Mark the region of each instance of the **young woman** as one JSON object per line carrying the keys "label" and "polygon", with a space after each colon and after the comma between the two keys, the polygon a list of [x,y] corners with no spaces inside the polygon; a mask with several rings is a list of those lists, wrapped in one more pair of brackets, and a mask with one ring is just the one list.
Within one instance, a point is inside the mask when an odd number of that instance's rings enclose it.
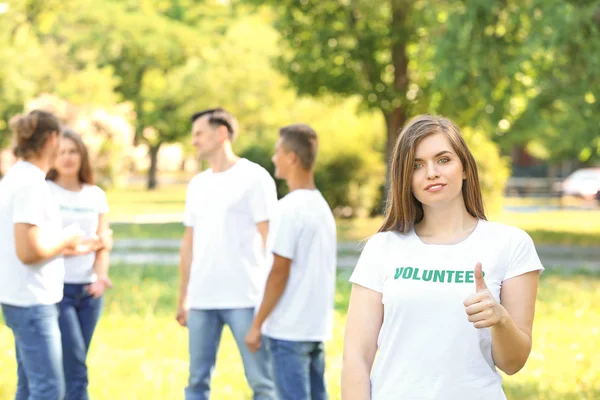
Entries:
{"label": "young woman", "polygon": [[353,284],[347,319],[342,372],[342,399],[399,399],[496,400],[505,399],[501,378],[496,368],[513,375],[524,366],[532,346],[532,327],[539,274],[543,269],[530,236],[520,229],[486,221],[476,164],[457,127],[445,118],[423,115],[411,120],[399,135],[391,162],[391,185],[385,219],[378,233],[367,242],[350,280]]}
{"label": "young woman", "polygon": [[88,377],[86,359],[92,337],[102,309],[104,291],[112,285],[108,277],[109,259],[109,252],[112,245],[112,235],[104,216],[108,210],[105,192],[94,184],[87,148],[77,133],[65,129],[59,138],[58,154],[54,166],[47,175],[50,188],[60,207],[63,225],[78,224],[86,238],[94,241],[96,245],[87,252],[65,253],[64,297],[60,303],[60,311],[59,322],[62,339],[64,372],[66,384],[66,400],[79,400],[88,399]]}
{"label": "young woman", "polygon": [[45,180],[45,176],[56,155],[60,127],[56,116],[44,111],[35,110],[24,116],[17,116],[11,120],[16,146],[13,151],[20,160],[9,169],[6,175],[0,182],[0,268],[0,303],[6,324],[13,332],[15,340],[18,381],[16,399],[62,399],[64,395],[64,385],[61,344],[57,303],[62,299],[64,267],[62,252],[68,250],[74,251],[80,244],[81,234],[71,229],[63,230],[58,206]]}

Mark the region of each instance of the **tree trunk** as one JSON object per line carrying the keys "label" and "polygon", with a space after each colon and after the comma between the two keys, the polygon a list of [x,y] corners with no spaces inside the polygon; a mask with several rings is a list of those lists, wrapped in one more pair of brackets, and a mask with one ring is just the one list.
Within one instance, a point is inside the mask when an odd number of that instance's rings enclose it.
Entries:
{"label": "tree trunk", "polygon": [[399,107],[394,109],[391,113],[384,113],[386,123],[387,131],[386,153],[386,157],[387,175],[389,179],[390,163],[394,147],[398,137],[401,129],[404,125],[406,121],[406,111],[402,108]]}
{"label": "tree trunk", "polygon": [[157,145],[149,147],[150,165],[148,172],[147,189],[150,190],[154,190],[157,186],[157,174],[158,154],[161,144],[162,143],[158,143]]}
{"label": "tree trunk", "polygon": [[[392,19],[390,28],[391,36],[391,42],[392,60],[394,67],[394,79],[393,88],[396,96],[401,99],[405,98],[408,88],[409,83],[408,66],[409,59],[406,49],[410,36],[412,27],[408,23],[408,15],[411,9],[411,1],[407,0],[391,0],[392,12]],[[387,173],[389,183],[390,162],[395,144],[401,129],[404,125],[407,119],[407,111],[405,105],[401,105],[391,110],[384,113],[387,129],[386,157]]]}

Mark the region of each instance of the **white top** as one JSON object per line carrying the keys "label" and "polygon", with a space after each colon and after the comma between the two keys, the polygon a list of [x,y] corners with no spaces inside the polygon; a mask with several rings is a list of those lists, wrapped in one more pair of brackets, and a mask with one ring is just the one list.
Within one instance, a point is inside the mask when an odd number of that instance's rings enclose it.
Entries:
{"label": "white top", "polygon": [[[99,215],[109,212],[105,192],[97,186],[84,184],[80,191],[72,191],[65,189],[52,181],[48,181],[49,186],[59,205],[64,228],[77,222],[80,229],[83,231],[84,237],[92,237],[97,233],[99,221]],[[65,257],[65,274],[64,283],[83,284],[94,282],[97,278],[93,268],[95,261],[95,252],[82,255]]]}
{"label": "white top", "polygon": [[412,231],[404,235],[393,232],[378,233],[369,240],[362,253],[350,281],[383,294],[384,318],[378,340],[378,354],[373,367],[371,379],[373,400],[385,399],[504,400],[501,376],[497,372],[492,357],[490,328],[477,329],[468,321],[463,302],[468,296],[476,292],[473,271],[477,262],[481,262],[487,287],[498,301],[502,282],[506,280],[531,271],[543,269],[530,236],[521,229],[481,220],[471,235],[461,243],[454,245],[427,245]]}
{"label": "white top", "polygon": [[266,170],[259,165],[241,158],[237,163],[226,171],[215,173],[210,169],[203,171],[193,178],[188,187],[184,217],[184,226],[193,228],[193,252],[188,291],[188,301],[191,309],[217,309],[255,307],[259,301],[262,288],[266,280],[267,270],[262,240],[257,228],[256,223],[270,220],[277,203],[277,197],[275,183]]}
{"label": "white top", "polygon": [[17,256],[15,247],[14,224],[23,223],[34,225],[38,227],[41,235],[56,235],[62,231],[62,225],[58,205],[45,180],[45,173],[33,164],[25,161],[19,161],[10,168],[5,176],[0,182],[0,303],[16,306],[25,307],[36,305],[46,305],[58,303],[62,299],[63,291],[64,261],[61,256],[33,265],[27,265],[22,263]]}
{"label": "white top", "polygon": [[336,276],[336,227],[333,215],[326,201],[318,190],[295,190],[279,201],[279,211],[271,230],[273,235],[272,253],[292,260],[289,278],[285,289],[275,308],[263,326],[263,334],[276,339],[295,341],[324,341],[331,337],[333,319]]}

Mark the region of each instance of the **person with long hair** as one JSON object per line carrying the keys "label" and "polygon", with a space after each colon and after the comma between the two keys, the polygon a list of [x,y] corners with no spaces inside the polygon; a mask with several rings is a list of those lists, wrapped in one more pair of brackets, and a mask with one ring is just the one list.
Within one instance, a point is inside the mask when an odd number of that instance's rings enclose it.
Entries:
{"label": "person with long hair", "polygon": [[10,124],[15,140],[14,154],[19,160],[8,171],[0,183],[0,274],[0,302],[6,325],[13,331],[15,342],[18,380],[16,395],[16,400],[37,399],[63,400],[65,389],[62,364],[62,354],[57,305],[63,294],[64,261],[61,253],[87,247],[81,241],[81,233],[74,228],[63,229],[58,205],[44,178],[56,155],[60,125],[58,119],[50,112],[35,110],[26,115],[13,117]]}
{"label": "person with long hair", "polygon": [[456,125],[446,118],[422,115],[410,120],[400,134],[393,151],[386,215],[379,232],[368,240],[350,279],[353,283],[347,317],[342,370],[342,399],[400,399],[493,400],[506,399],[497,368],[510,375],[519,371],[526,364],[532,345],[532,330],[539,275],[544,270],[530,236],[519,228],[486,221],[476,163]]}
{"label": "person with long hair", "polygon": [[59,138],[58,154],[53,167],[48,173],[46,179],[59,205],[64,227],[76,223],[87,238],[96,244],[83,252],[65,252],[64,296],[60,304],[59,324],[61,333],[63,352],[63,364],[66,386],[66,400],[88,400],[88,372],[86,360],[93,334],[102,310],[104,292],[113,285],[108,277],[109,261],[109,254],[112,244],[112,233],[104,216],[108,211],[106,196],[103,190],[94,184],[94,179],[87,148],[80,136],[72,130],[64,129]]}

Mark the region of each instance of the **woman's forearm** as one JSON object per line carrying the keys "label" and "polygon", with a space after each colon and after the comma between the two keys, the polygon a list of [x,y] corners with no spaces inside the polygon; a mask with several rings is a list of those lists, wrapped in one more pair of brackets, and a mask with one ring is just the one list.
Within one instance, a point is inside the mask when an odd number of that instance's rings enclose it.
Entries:
{"label": "woman's forearm", "polygon": [[95,274],[99,277],[107,277],[109,268],[109,253],[106,249],[101,249],[96,252],[96,256],[94,266],[94,270]]}
{"label": "woman's forearm", "polygon": [[511,317],[507,316],[503,321],[491,327],[492,345],[492,353],[495,365],[508,375],[514,374],[523,368],[530,354],[532,343],[531,337],[517,326]]}
{"label": "woman's forearm", "polygon": [[366,361],[360,357],[344,356],[342,367],[342,380],[341,384],[342,400],[370,400],[370,367]]}

